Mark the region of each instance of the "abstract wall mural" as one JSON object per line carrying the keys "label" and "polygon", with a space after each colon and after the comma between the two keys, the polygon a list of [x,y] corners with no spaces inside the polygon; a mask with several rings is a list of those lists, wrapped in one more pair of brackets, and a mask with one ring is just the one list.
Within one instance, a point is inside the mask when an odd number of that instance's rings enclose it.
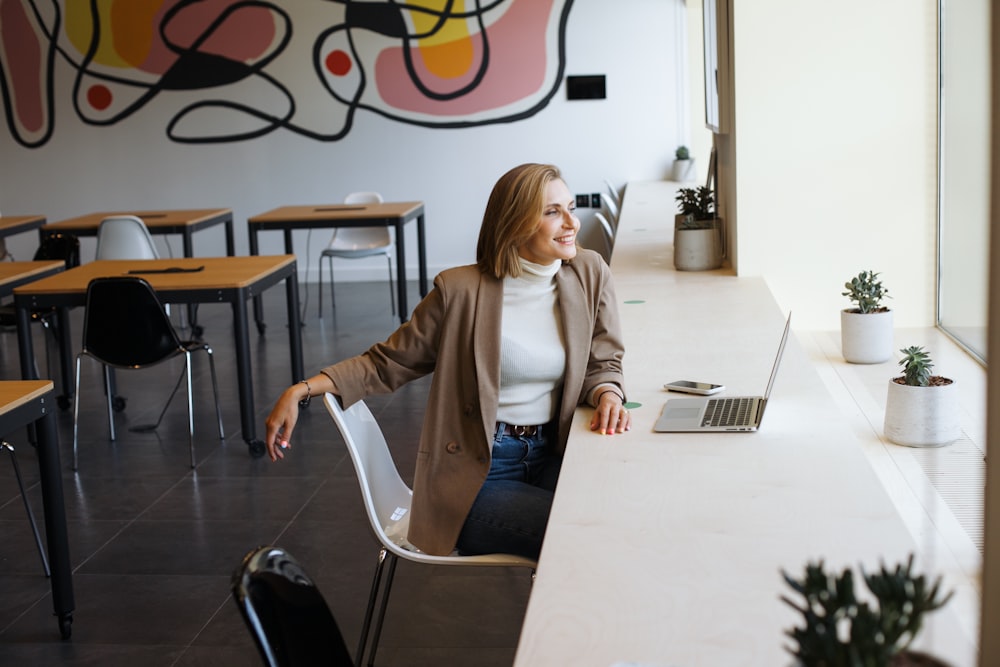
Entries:
{"label": "abstract wall mural", "polygon": [[31,148],[46,145],[57,128],[57,113],[70,113],[92,126],[111,126],[156,109],[155,119],[168,118],[162,130],[176,143],[214,143],[244,141],[282,129],[319,141],[337,141],[348,134],[359,110],[400,122],[434,128],[453,128],[511,122],[530,117],[546,106],[561,84],[565,63],[565,31],[571,0],[272,0],[0,0],[0,91],[9,134],[20,145]]}

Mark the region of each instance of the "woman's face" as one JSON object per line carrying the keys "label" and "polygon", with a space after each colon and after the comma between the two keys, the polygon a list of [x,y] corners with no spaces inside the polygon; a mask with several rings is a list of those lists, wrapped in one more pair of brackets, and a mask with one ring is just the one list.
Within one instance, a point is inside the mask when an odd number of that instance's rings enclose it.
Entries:
{"label": "woman's face", "polygon": [[544,208],[536,231],[525,244],[518,249],[519,255],[525,260],[542,265],[549,265],[555,261],[571,259],[577,255],[576,235],[581,223],[575,215],[575,200],[565,183],[560,179],[553,179],[546,187]]}

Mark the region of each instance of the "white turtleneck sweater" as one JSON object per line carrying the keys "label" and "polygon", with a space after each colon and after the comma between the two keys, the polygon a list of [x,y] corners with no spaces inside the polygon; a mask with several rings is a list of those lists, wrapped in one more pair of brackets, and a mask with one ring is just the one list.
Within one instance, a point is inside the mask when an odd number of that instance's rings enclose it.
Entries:
{"label": "white turtleneck sweater", "polygon": [[520,258],[522,273],[518,278],[504,278],[504,289],[501,338],[501,357],[498,420],[509,424],[530,425],[546,423],[552,419],[557,408],[557,396],[563,382],[566,358],[555,278],[562,262],[558,260],[548,265],[539,265]]}

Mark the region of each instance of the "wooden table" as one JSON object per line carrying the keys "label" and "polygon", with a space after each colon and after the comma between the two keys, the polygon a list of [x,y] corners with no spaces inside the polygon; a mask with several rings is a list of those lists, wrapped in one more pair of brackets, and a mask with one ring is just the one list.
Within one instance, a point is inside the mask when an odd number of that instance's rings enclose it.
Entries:
{"label": "wooden table", "polygon": [[65,270],[65,262],[53,260],[43,260],[41,261],[30,261],[0,262],[0,299],[11,295],[16,287]]}
{"label": "wooden table", "polygon": [[[761,429],[755,433],[653,433],[652,427],[668,395],[661,384],[679,378],[725,384],[729,395],[763,394],[785,320],[762,278],[733,276],[730,271],[676,272],[672,265],[673,189],[667,184],[628,184],[612,262],[626,348],[624,367],[633,423],[631,433],[610,437],[593,434],[587,426],[593,410],[581,408],[574,422],[516,655],[515,666],[555,665],[610,667],[620,661],[660,667],[739,665],[743,667],[790,665],[785,630],[801,623],[799,615],[778,598],[791,591],[780,577],[783,570],[800,577],[807,561],[821,558],[833,569],[901,562],[919,549],[860,446],[794,334],[789,339]],[[976,638],[968,635],[953,607],[931,613],[917,643],[958,667],[975,665]],[[918,556],[916,568],[934,577],[933,564]]]}
{"label": "wooden table", "polygon": [[11,236],[16,234],[36,229],[45,224],[46,220],[45,216],[33,215],[7,216],[0,215],[0,244],[2,252],[0,259],[4,259],[7,255],[5,245],[3,241],[7,236]]}
{"label": "wooden table", "polygon": [[235,250],[232,209],[226,208],[213,209],[188,209],[137,211],[97,212],[43,225],[39,231],[40,237],[57,232],[69,233],[79,236],[96,236],[101,222],[106,217],[122,215],[134,215],[143,220],[151,234],[180,234],[183,240],[183,257],[193,257],[193,233],[222,223],[225,227],[226,255],[235,256]]}
{"label": "wooden table", "polygon": [[[384,226],[395,228],[397,292],[401,322],[406,322],[410,313],[407,301],[404,226],[413,219],[417,224],[417,244],[419,267],[419,287],[421,296],[426,296],[428,289],[425,236],[424,206],[422,202],[386,202],[375,204],[339,204],[312,206],[284,206],[250,218],[248,224],[250,255],[258,255],[258,232],[271,230],[282,231],[284,235],[284,248],[286,253],[293,254],[292,229]],[[262,314],[259,301],[255,301],[255,318],[259,328],[263,329]]]}
{"label": "wooden table", "polygon": [[37,452],[43,501],[45,530],[51,575],[52,600],[61,635],[65,639],[71,636],[72,613],[75,608],[63,491],[53,383],[47,379],[26,381],[0,381],[0,436],[6,437],[25,426],[33,425],[37,434]]}
{"label": "wooden table", "polygon": [[[32,378],[34,373],[34,356],[29,328],[29,314],[32,308],[55,307],[65,314],[69,308],[85,305],[88,284],[93,278],[137,273],[148,281],[164,303],[228,303],[232,306],[237,365],[237,381],[240,403],[242,432],[253,456],[264,454],[264,443],[256,438],[251,357],[249,343],[247,301],[280,282],[285,281],[286,290],[292,383],[304,379],[300,323],[298,309],[297,265],[293,255],[248,257],[184,258],[149,260],[103,260],[87,263],[54,276],[30,283],[14,290],[21,369],[23,378]],[[63,315],[60,340],[64,397],[70,397],[73,384],[72,349],[68,315]]]}

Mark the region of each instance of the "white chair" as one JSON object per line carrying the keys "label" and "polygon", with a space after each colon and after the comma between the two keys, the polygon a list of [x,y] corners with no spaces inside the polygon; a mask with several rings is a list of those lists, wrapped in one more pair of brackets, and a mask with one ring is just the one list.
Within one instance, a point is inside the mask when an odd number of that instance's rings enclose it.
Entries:
{"label": "white chair", "polygon": [[602,200],[602,208],[608,213],[607,217],[615,230],[617,229],[619,214],[619,207],[613,200],[608,197],[604,197]]}
{"label": "white chair", "polygon": [[601,253],[604,257],[606,262],[610,263],[611,256],[615,242],[616,230],[607,218],[600,212],[595,212],[594,217],[598,222],[603,233],[603,237],[606,243],[606,252]]}
{"label": "white chair", "polygon": [[617,189],[609,180],[605,179],[604,182],[610,197],[617,206],[620,207],[622,202],[620,193]]}
{"label": "white chair", "polygon": [[105,217],[101,222],[98,229],[96,255],[96,260],[125,259],[158,259],[159,255],[152,238],[144,222],[136,216],[128,215]]}
{"label": "white chair", "polygon": [[[323,261],[326,260],[329,267],[330,279],[331,303],[335,307],[333,264],[333,258],[337,257],[349,259],[355,259],[377,255],[384,255],[387,260],[389,275],[389,287],[393,316],[396,312],[392,268],[392,239],[387,226],[353,228],[351,227],[336,228],[327,246],[321,253],[319,264],[319,294],[318,315],[322,318]],[[379,193],[368,191],[350,193],[345,197],[344,204],[359,204],[382,203],[383,199]]]}
{"label": "white chair", "polygon": [[432,556],[418,551],[406,541],[412,492],[399,475],[381,430],[371,412],[362,400],[347,410],[342,409],[336,397],[327,392],[324,397],[324,402],[345,442],[354,465],[371,528],[381,546],[355,661],[358,666],[365,664],[363,658],[385,562],[389,564],[371,643],[368,665],[373,664],[398,557],[413,562],[435,565],[524,567],[534,570],[537,562],[518,556],[505,554]]}

